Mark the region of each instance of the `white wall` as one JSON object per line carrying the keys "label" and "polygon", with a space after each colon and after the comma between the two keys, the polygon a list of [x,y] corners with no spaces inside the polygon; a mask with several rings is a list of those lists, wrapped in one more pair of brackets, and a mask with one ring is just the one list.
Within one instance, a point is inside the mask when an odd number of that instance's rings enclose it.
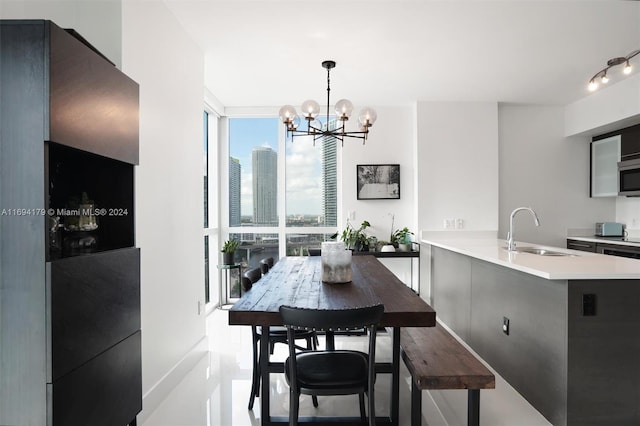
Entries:
{"label": "white wall", "polygon": [[417,116],[418,206],[420,230],[443,230],[443,219],[448,218],[459,218],[464,220],[464,230],[496,230],[498,226],[498,112],[497,103],[425,102],[418,102],[417,107]]}
{"label": "white wall", "polygon": [[614,84],[599,90],[565,107],[565,136],[584,134],[593,136],[637,124],[640,120],[640,73],[628,78],[624,78]]}
{"label": "white wall", "polygon": [[[416,172],[414,161],[415,141],[414,108],[410,106],[376,107],[378,120],[370,130],[369,138],[365,145],[356,140],[346,140],[342,149],[342,180],[341,193],[343,209],[339,218],[339,226],[344,227],[345,220],[349,211],[355,211],[355,220],[351,221],[356,228],[364,220],[368,220],[372,226],[367,234],[375,236],[380,240],[388,241],[391,231],[391,214],[395,215],[394,229],[407,227],[417,235],[417,222],[415,214],[416,203],[414,185]],[[400,200],[357,200],[356,181],[356,168],[357,164],[400,164]]]}
{"label": "white wall", "polygon": [[531,217],[525,212],[518,213],[514,221],[516,240],[562,247],[566,244],[567,229],[592,229],[596,221],[610,221],[615,219],[615,198],[589,198],[590,137],[585,136],[564,138],[564,108],[559,106],[499,105],[500,187],[500,217],[499,238],[505,238],[509,225],[509,216],[513,209],[520,206],[531,206],[539,216],[541,226],[536,228]]}
{"label": "white wall", "polygon": [[142,308],[142,329],[144,416],[149,415],[168,388],[181,378],[183,370],[192,366],[193,358],[204,353],[205,325],[204,313],[198,314],[198,302],[204,303],[203,216],[203,124],[204,62],[202,53],[162,2],[128,0],[122,4],[123,54],[123,70],[140,84],[140,164],[136,171],[136,244],[141,248]]}

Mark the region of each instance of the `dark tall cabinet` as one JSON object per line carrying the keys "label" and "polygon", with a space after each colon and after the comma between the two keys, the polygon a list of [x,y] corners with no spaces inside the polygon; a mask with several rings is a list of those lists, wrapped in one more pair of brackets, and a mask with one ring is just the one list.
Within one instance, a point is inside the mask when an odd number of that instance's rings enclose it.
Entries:
{"label": "dark tall cabinet", "polygon": [[107,426],[133,424],[142,407],[140,307],[140,253],[134,238],[134,167],[138,162],[138,85],[120,71],[76,32],[59,28],[50,21],[1,21],[0,32],[0,425]]}

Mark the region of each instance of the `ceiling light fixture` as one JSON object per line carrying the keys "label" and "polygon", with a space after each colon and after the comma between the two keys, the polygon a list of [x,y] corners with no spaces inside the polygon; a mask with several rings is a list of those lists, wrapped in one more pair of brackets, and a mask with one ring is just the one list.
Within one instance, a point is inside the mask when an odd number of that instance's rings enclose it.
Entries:
{"label": "ceiling light fixture", "polygon": [[330,97],[330,70],[336,67],[336,62],[331,60],[322,61],[322,67],[327,70],[327,103],[325,121],[324,126],[317,118],[321,107],[315,100],[306,100],[301,107],[301,114],[308,123],[308,130],[298,130],[301,120],[293,106],[285,105],[280,108],[279,115],[286,129],[286,136],[292,139],[297,136],[313,136],[313,144],[318,138],[331,137],[340,140],[343,146],[345,137],[350,138],[362,139],[364,144],[367,138],[370,127],[376,122],[377,114],[373,108],[367,107],[363,108],[358,117],[360,129],[359,131],[345,131],[345,125],[350,117],[353,110],[353,104],[348,99],[342,99],[335,103],[336,125],[332,130],[329,125]]}
{"label": "ceiling light fixture", "polygon": [[627,75],[631,73],[632,69],[629,60],[639,54],[640,54],[640,50],[636,50],[623,57],[618,57],[607,60],[607,67],[601,70],[594,75],[589,81],[588,87],[589,91],[595,91],[598,87],[598,82],[595,80],[599,77],[602,83],[605,84],[609,82],[609,77],[607,71],[612,67],[620,65],[624,63],[623,73]]}

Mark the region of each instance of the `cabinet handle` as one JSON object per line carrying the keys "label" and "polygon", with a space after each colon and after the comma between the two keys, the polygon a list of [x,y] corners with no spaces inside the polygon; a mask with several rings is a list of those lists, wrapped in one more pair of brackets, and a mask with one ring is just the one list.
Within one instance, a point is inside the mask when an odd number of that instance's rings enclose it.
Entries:
{"label": "cabinet handle", "polygon": [[581,247],[592,247],[592,245],[587,243],[571,243],[568,245],[572,246]]}

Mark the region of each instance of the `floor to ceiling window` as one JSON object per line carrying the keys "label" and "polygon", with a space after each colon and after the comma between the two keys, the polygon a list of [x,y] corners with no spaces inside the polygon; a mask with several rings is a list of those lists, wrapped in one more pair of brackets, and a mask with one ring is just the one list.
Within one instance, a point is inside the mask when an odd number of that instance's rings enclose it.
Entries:
{"label": "floor to ceiling window", "polygon": [[219,230],[218,205],[218,193],[217,188],[218,177],[215,166],[218,162],[217,150],[218,144],[218,124],[219,118],[212,112],[205,110],[203,114],[203,178],[204,202],[203,206],[204,252],[205,302],[215,304],[219,302],[218,291],[217,293],[218,283],[217,265]]}
{"label": "floor to ceiling window", "polygon": [[228,204],[228,237],[240,241],[240,248],[236,254],[236,261],[243,262],[249,267],[257,266],[260,260],[266,257],[278,258],[287,255],[305,255],[308,247],[317,247],[336,231],[338,211],[338,158],[335,140],[319,140],[314,144],[311,138],[296,138],[294,142],[286,141],[282,126],[277,117],[259,118],[228,118],[228,153],[227,160]]}

